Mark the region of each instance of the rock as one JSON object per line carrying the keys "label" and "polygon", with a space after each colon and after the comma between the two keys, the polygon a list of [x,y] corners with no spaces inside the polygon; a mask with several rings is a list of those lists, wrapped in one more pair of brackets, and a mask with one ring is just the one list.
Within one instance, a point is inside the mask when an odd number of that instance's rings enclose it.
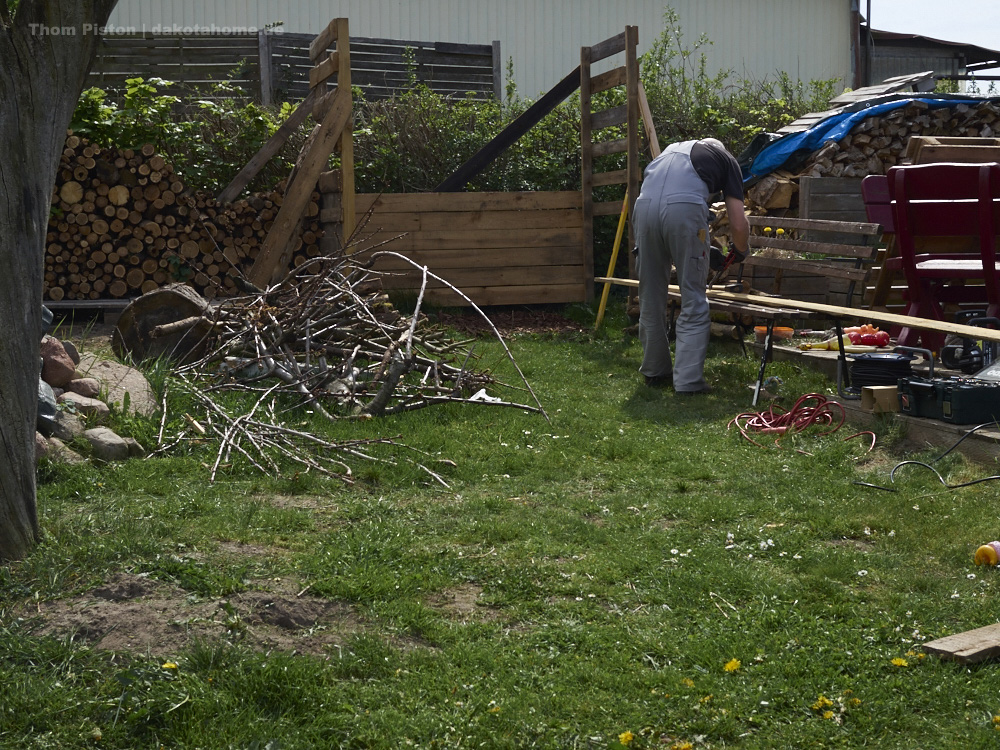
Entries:
{"label": "rock", "polygon": [[108,428],[104,427],[98,427],[84,431],[84,437],[90,442],[93,452],[93,456],[99,460],[110,461],[126,460],[129,456],[129,447],[125,440]]}
{"label": "rock", "polygon": [[55,429],[58,409],[56,397],[50,385],[40,378],[38,389],[38,400],[36,416],[36,429],[46,437],[52,435]]}
{"label": "rock", "polygon": [[42,458],[46,456],[50,451],[51,447],[47,439],[39,432],[35,432],[35,459],[36,463]]}
{"label": "rock", "polygon": [[59,399],[59,403],[67,406],[77,413],[94,418],[99,423],[103,423],[108,417],[110,413],[109,407],[103,402],[96,399],[89,398],[72,392],[65,392]]}
{"label": "rock", "polygon": [[63,441],[68,442],[83,436],[84,431],[86,429],[82,418],[77,414],[64,410],[59,410],[56,415],[55,422],[55,428],[52,433],[53,436]]}
{"label": "rock", "polygon": [[127,446],[130,459],[131,458],[143,458],[146,454],[145,450],[139,442],[133,438],[127,437],[123,439]]}
{"label": "rock", "polygon": [[78,366],[81,360],[80,354],[75,344],[68,340],[63,340],[62,343],[65,350],[75,364]]}
{"label": "rock", "polygon": [[59,438],[53,437],[48,439],[49,447],[48,457],[53,461],[71,464],[78,464],[87,463],[85,459],[67,446]]}
{"label": "rock", "polygon": [[41,346],[42,366],[42,379],[53,387],[63,387],[75,376],[76,370],[75,364],[59,340],[50,336],[44,336]]}
{"label": "rock", "polygon": [[159,406],[151,387],[143,374],[132,367],[116,362],[98,359],[93,355],[85,353],[81,356],[81,362],[77,370],[81,376],[97,378],[106,392],[108,402],[124,407],[125,393],[129,396],[129,411],[148,416],[157,413]]}
{"label": "rock", "polygon": [[71,380],[66,385],[66,390],[89,398],[95,398],[99,395],[100,389],[100,381],[92,377],[83,377]]}

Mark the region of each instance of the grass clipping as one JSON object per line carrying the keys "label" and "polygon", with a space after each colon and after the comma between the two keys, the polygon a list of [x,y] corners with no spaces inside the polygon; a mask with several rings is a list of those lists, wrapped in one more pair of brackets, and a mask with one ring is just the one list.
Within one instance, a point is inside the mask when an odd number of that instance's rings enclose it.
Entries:
{"label": "grass clipping", "polygon": [[[421,291],[413,315],[403,315],[387,301],[378,274],[369,267],[380,254],[402,255],[382,252],[370,257],[366,266],[345,257],[319,257],[302,264],[276,285],[264,291],[256,290],[209,309],[208,332],[191,348],[209,352],[196,360],[175,368],[166,384],[156,454],[192,441],[217,443],[210,481],[238,453],[263,473],[281,477],[283,466],[292,466],[352,481],[351,461],[393,461],[375,457],[368,448],[376,444],[402,445],[399,437],[337,441],[301,427],[304,415],[319,415],[326,421],[369,419],[449,403],[513,407],[547,416],[496,328],[489,325],[521,380],[521,386],[503,385],[487,370],[476,369],[475,340],[455,341],[442,329],[427,325],[420,311],[429,278],[447,285],[488,321],[483,311],[457,289],[422,267]],[[169,415],[167,392],[179,388],[183,397],[175,401],[194,405],[181,415]],[[161,327],[174,333],[179,324],[189,325],[188,331],[205,330],[204,321],[189,319]],[[531,405],[487,393],[487,387],[499,392],[530,395]],[[446,487],[445,480],[424,465],[413,462]]]}

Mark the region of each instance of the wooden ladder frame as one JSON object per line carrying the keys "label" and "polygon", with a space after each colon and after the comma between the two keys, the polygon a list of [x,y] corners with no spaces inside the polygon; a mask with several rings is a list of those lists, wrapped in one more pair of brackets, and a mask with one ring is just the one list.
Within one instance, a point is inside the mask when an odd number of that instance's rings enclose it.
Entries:
{"label": "wooden ladder frame", "polygon": [[[638,44],[638,26],[626,26],[625,31],[593,46],[581,48],[580,83],[581,120],[582,192],[584,224],[584,254],[588,276],[593,278],[594,248],[593,220],[597,216],[618,215],[624,211],[632,217],[641,177],[639,160],[640,88],[637,48]],[[626,86],[626,104],[604,110],[594,111],[592,101],[594,95],[621,86]],[[606,172],[594,172],[594,162],[598,157],[626,152],[626,169]],[[622,200],[594,202],[594,188],[620,184],[627,186]],[[623,52],[626,57],[625,64],[598,75],[591,75],[592,64]],[[615,125],[626,125],[626,138],[600,142],[594,142],[593,132]],[[634,229],[630,220],[628,237],[629,249],[635,245]],[[631,253],[627,253],[629,260],[629,276],[634,277],[634,260]],[[593,287],[588,285],[588,302],[593,298]],[[651,144],[656,140],[653,133]]]}
{"label": "wooden ladder frame", "polygon": [[[292,254],[299,241],[297,230],[322,174],[327,186],[336,185],[340,188],[340,221],[342,228],[342,247],[355,229],[355,204],[352,106],[349,27],[346,17],[333,20],[311,43],[308,54],[315,65],[310,72],[310,93],[290,119],[302,121],[310,111],[317,123],[305,142],[287,182],[281,206],[248,275],[249,281],[262,289],[281,278],[288,268]],[[235,196],[263,164],[267,153],[274,154],[291,132],[292,128],[285,132],[278,131],[236,178],[244,182],[242,186],[230,185],[222,194]],[[330,173],[326,167],[333,151],[341,152],[341,168]],[[326,85],[335,75],[337,86],[324,92]],[[337,48],[327,54],[333,44]]]}

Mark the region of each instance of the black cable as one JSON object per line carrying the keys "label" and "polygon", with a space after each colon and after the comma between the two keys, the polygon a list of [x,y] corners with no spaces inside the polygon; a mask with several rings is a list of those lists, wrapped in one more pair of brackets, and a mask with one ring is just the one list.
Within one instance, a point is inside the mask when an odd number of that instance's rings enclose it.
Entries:
{"label": "black cable", "polygon": [[[954,485],[949,485],[938,471],[928,463],[912,460],[908,460],[897,463],[890,472],[890,481],[894,483],[894,475],[899,468],[906,465],[916,465],[924,467],[932,471],[944,487],[948,489],[957,489],[989,481],[1000,480],[1000,475],[994,475]],[[958,447],[964,440],[977,431],[988,426],[998,424],[996,420],[978,425],[969,430],[945,452],[931,462],[936,463]],[[891,492],[898,492],[895,488],[881,486],[865,482],[856,481],[851,484]]]}

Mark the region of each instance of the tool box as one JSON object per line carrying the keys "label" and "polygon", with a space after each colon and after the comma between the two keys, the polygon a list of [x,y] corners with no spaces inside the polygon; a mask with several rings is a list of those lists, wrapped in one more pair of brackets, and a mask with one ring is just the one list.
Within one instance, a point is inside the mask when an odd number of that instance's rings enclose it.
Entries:
{"label": "tool box", "polygon": [[1000,382],[973,378],[935,378],[931,379],[914,376],[898,379],[898,397],[901,412],[912,416],[931,418],[957,424],[977,424],[1000,419]]}

